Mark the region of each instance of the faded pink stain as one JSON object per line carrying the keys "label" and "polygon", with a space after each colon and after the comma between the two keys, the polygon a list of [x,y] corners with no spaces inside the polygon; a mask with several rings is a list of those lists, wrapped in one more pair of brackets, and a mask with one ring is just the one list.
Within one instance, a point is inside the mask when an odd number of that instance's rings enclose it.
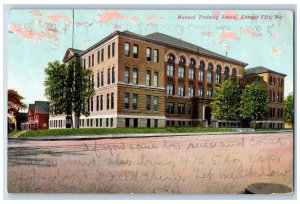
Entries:
{"label": "faded pink stain", "polygon": [[271,37],[277,37],[278,34],[275,32],[270,32]]}
{"label": "faded pink stain", "polygon": [[233,11],[225,11],[224,14],[224,16],[230,19],[238,20],[239,18],[239,14],[237,12]]}
{"label": "faded pink stain", "polygon": [[148,20],[156,19],[157,20],[163,19],[163,18],[154,14],[149,14],[147,17]]}
{"label": "faded pink stain", "polygon": [[48,14],[44,16],[49,19],[51,23],[55,24],[56,22],[61,20],[62,21],[69,24],[72,22],[67,16],[60,14]]}
{"label": "faded pink stain", "polygon": [[281,54],[281,50],[280,49],[276,47],[272,47],[271,49],[271,53],[274,55],[280,55]]}
{"label": "faded pink stain", "polygon": [[221,31],[219,36],[220,40],[235,40],[239,39],[236,34],[235,32],[231,31]]}
{"label": "faded pink stain", "polygon": [[229,45],[226,43],[225,43],[221,46],[226,50],[230,49],[229,48]]}
{"label": "faded pink stain", "polygon": [[128,20],[132,23],[137,23],[138,19],[139,21],[138,17],[134,16],[127,16],[118,11],[114,10],[101,10],[99,15],[98,17],[98,21],[102,23],[108,23],[114,20],[120,19],[119,20],[123,19]]}
{"label": "faded pink stain", "polygon": [[215,17],[217,17],[221,15],[220,11],[212,11],[212,15]]}
{"label": "faded pink stain", "polygon": [[38,10],[33,10],[35,11],[31,11],[30,13],[35,16],[42,16],[41,12]]}
{"label": "faded pink stain", "polygon": [[211,37],[213,34],[213,32],[209,31],[207,32],[201,32],[202,35],[205,36]]}
{"label": "faded pink stain", "polygon": [[56,30],[45,28],[41,31],[37,31],[30,29],[26,28],[20,24],[13,23],[8,25],[8,29],[13,32],[17,34],[26,39],[35,40],[37,41],[46,38],[52,40],[56,42],[58,41],[57,32]]}
{"label": "faded pink stain", "polygon": [[150,27],[155,27],[157,25],[155,24],[151,22],[152,23],[148,23],[147,26]]}
{"label": "faded pink stain", "polygon": [[256,37],[261,36],[263,35],[259,32],[252,30],[248,28],[242,28],[241,31],[241,33],[243,33],[251,35],[252,37]]}
{"label": "faded pink stain", "polygon": [[82,43],[85,44],[90,44],[92,42],[90,40],[86,39],[82,40]]}

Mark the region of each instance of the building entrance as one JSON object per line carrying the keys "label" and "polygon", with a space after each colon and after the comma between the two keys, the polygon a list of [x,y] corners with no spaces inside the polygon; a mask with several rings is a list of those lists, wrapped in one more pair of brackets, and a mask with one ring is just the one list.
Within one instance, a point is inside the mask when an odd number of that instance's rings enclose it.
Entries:
{"label": "building entrance", "polygon": [[206,106],[205,109],[205,120],[209,121],[208,122],[208,126],[209,125],[211,124],[211,110],[210,106]]}

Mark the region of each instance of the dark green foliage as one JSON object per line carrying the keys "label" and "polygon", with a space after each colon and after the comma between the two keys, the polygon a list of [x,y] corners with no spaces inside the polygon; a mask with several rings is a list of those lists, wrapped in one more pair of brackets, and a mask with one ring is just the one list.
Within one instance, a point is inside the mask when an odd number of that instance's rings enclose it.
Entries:
{"label": "dark green foliage", "polygon": [[216,88],[216,92],[213,96],[211,105],[212,109],[212,114],[213,118],[220,120],[237,120],[239,117],[239,111],[240,99],[241,91],[239,86],[237,83],[230,80],[225,80],[220,86]]}
{"label": "dark green foliage", "polygon": [[287,96],[284,102],[285,102],[285,108],[284,112],[285,116],[285,122],[289,124],[290,125],[294,125],[294,110],[293,95],[288,95],[290,96]]}

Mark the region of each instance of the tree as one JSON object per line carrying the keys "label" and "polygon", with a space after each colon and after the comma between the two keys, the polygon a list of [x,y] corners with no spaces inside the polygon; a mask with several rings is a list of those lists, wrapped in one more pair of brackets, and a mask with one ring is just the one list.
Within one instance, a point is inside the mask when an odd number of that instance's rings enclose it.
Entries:
{"label": "tree", "polygon": [[27,105],[22,102],[23,96],[22,96],[16,91],[12,89],[9,89],[8,92],[8,123],[10,124],[15,122],[16,117],[19,112],[20,109],[24,109],[27,108]]}
{"label": "tree", "polygon": [[231,80],[225,80],[220,86],[216,88],[216,92],[213,97],[211,105],[212,109],[212,114],[213,118],[221,120],[235,120],[239,118],[239,111],[240,97],[240,93],[241,93],[239,85],[235,82]]}
{"label": "tree", "polygon": [[67,116],[71,116],[71,123],[73,128],[73,112],[75,116],[75,127],[79,129],[79,118],[81,114],[89,115],[89,111],[83,108],[84,104],[87,100],[89,98],[94,95],[94,88],[88,78],[92,72],[91,70],[86,70],[82,68],[81,63],[79,57],[75,57],[68,65],[62,64],[58,61],[50,62],[45,70],[46,78],[44,83],[45,87],[45,95],[49,100],[52,114],[66,114]]}
{"label": "tree", "polygon": [[241,105],[240,109],[242,118],[254,120],[254,128],[256,128],[256,120],[264,118],[266,114],[268,109],[267,94],[266,90],[263,84],[257,83],[252,83],[251,85],[247,85],[244,90],[241,96]]}
{"label": "tree", "polygon": [[285,100],[284,103],[285,101],[285,122],[288,123],[288,124],[293,126],[294,124],[294,108],[293,99],[293,95],[288,95]]}

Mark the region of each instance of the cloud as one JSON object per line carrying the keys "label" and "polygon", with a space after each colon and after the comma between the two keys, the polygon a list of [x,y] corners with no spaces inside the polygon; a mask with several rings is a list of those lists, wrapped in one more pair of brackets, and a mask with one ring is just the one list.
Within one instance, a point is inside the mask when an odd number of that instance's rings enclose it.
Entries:
{"label": "cloud", "polygon": [[235,40],[239,39],[236,34],[235,32],[231,31],[221,31],[219,35],[219,38],[221,41],[226,40]]}
{"label": "cloud", "polygon": [[100,10],[99,12],[98,21],[102,23],[109,23],[115,20],[121,20],[123,19],[128,20],[132,23],[137,23],[137,22],[139,19],[135,16],[127,16],[118,11],[114,10]]}
{"label": "cloud", "polygon": [[35,10],[30,12],[33,16],[42,16],[41,12],[39,10]]}
{"label": "cloud", "polygon": [[157,20],[163,19],[163,18],[154,14],[149,14],[147,17],[148,20],[156,19]]}
{"label": "cloud", "polygon": [[8,25],[8,30],[12,33],[18,34],[20,36],[26,39],[37,41],[44,39],[49,39],[55,41],[53,42],[57,42],[58,40],[57,33],[58,32],[52,29],[46,28],[40,31],[36,31],[30,28],[28,28],[24,26],[21,24],[12,23]]}
{"label": "cloud", "polygon": [[271,49],[271,53],[274,55],[280,55],[282,53],[280,49],[276,47],[272,47]]}
{"label": "cloud", "polygon": [[248,28],[242,28],[241,31],[241,33],[243,33],[251,35],[253,37],[258,37],[263,35],[259,32],[252,30]]}
{"label": "cloud", "polygon": [[67,16],[60,14],[46,14],[45,17],[50,20],[51,23],[56,24],[57,22],[58,21],[62,21],[69,24],[72,22],[71,19],[70,20]]}
{"label": "cloud", "polygon": [[229,48],[229,45],[226,43],[225,43],[221,46],[226,50],[230,49]]}

